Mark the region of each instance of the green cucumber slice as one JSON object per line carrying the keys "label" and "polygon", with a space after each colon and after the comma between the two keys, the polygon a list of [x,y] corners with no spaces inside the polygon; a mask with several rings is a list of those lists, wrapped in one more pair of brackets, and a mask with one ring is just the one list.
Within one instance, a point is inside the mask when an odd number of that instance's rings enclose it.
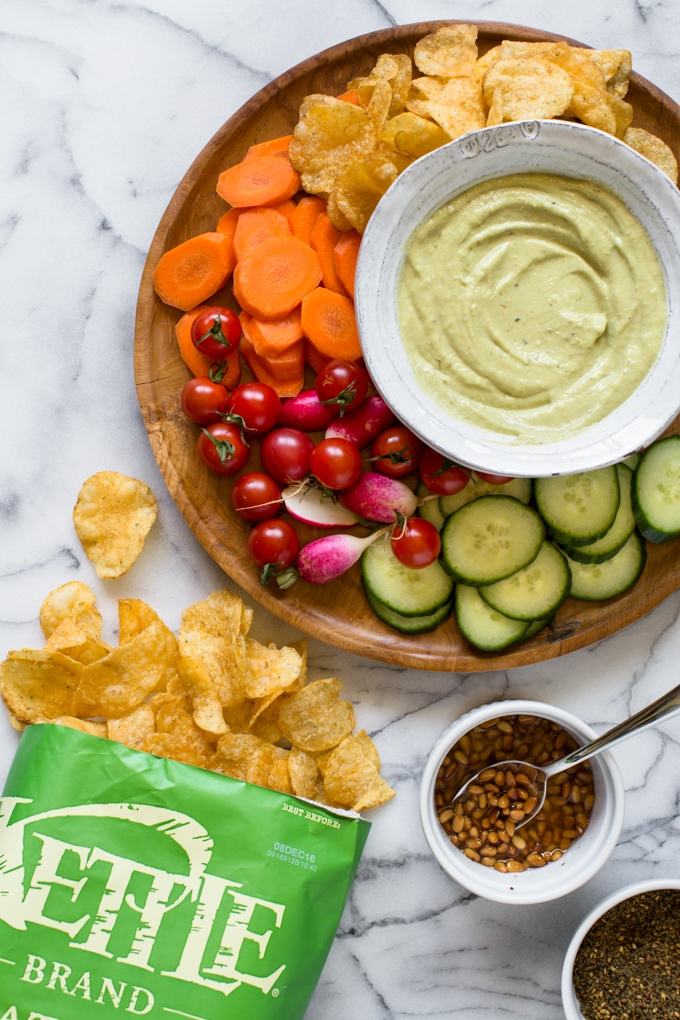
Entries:
{"label": "green cucumber slice", "polygon": [[430,632],[434,630],[450,617],[453,606],[453,600],[451,600],[431,614],[414,617],[407,617],[395,612],[375,598],[367,588],[365,592],[370,605],[377,616],[385,623],[394,629],[404,634],[418,634]]}
{"label": "green cucumber slice", "polygon": [[579,547],[565,547],[564,551],[571,559],[584,563],[601,563],[613,557],[621,549],[635,529],[636,522],[631,503],[631,489],[633,473],[629,467],[622,463],[616,466],[618,477],[620,493],[619,507],[613,525],[604,537],[593,543]]}
{"label": "green cucumber slice", "polygon": [[437,561],[422,569],[415,569],[405,566],[395,557],[389,542],[376,542],[365,550],[361,558],[362,579],[366,590],[380,602],[396,613],[406,617],[420,617],[432,614],[451,600],[454,583]]}
{"label": "green cucumber slice", "polygon": [[671,436],[653,443],[644,454],[635,471],[631,493],[633,510],[639,529],[644,537],[657,544],[672,540],[680,534],[680,436]]}
{"label": "green cucumber slice", "polygon": [[535,480],[534,489],[537,506],[549,532],[560,544],[573,547],[590,544],[605,536],[614,523],[620,500],[618,477],[615,465],[593,471],[564,476],[554,476]]}
{"label": "green cucumber slice", "polygon": [[439,500],[439,507],[443,516],[447,517],[464,505],[484,495],[505,495],[512,496],[526,504],[530,502],[532,491],[532,478],[515,478],[511,481],[502,485],[495,485],[479,479],[472,471],[472,478],[461,492],[451,496],[442,496]]}
{"label": "green cucumber slice", "polygon": [[445,569],[458,582],[476,586],[492,584],[512,575],[533,561],[538,554],[545,535],[543,523],[538,513],[513,497],[488,494],[468,503],[447,518],[441,532],[442,546],[440,558]]}
{"label": "green cucumber slice", "polygon": [[632,454],[623,461],[623,465],[624,464],[634,471],[641,459],[641,454],[636,452]]}
{"label": "green cucumber slice", "polygon": [[[429,521],[440,532],[445,519],[440,510],[439,505],[439,500],[435,498],[429,500],[421,505],[418,510],[418,515],[424,519]],[[423,497],[432,495],[424,484],[420,481],[416,493],[418,497]]]}
{"label": "green cucumber slice", "polygon": [[498,612],[509,618],[531,622],[553,615],[568,596],[571,585],[570,571],[564,555],[548,541],[544,541],[537,556],[529,565],[506,579],[489,586],[480,587],[479,592],[484,601]]}
{"label": "green cucumber slice", "polygon": [[554,617],[550,616],[543,619],[534,621],[530,624],[527,630],[520,640],[526,640],[538,634],[551,622]]}
{"label": "green cucumber slice", "polygon": [[477,589],[458,583],[455,594],[455,603],[458,626],[461,632],[468,641],[476,647],[487,651],[496,651],[504,648],[523,637],[529,627],[527,623],[507,618],[490,607],[481,597]]}
{"label": "green cucumber slice", "polygon": [[639,578],[644,568],[646,560],[646,550],[644,541],[637,532],[633,532],[624,546],[613,558],[598,564],[582,564],[567,558],[572,574],[571,596],[575,598],[590,601],[599,601],[613,598],[630,588]]}

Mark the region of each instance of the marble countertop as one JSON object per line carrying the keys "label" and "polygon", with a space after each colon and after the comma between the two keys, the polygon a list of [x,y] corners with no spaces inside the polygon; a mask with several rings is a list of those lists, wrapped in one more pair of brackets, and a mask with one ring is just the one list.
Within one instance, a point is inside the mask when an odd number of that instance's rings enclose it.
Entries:
{"label": "marble countertop", "polygon": [[[680,64],[677,53],[680,8],[668,0],[580,0],[562,5],[544,0],[348,0],[338,5],[308,0],[146,0],[5,0],[0,7],[0,313],[2,324],[0,355],[0,651],[42,644],[37,611],[47,591],[75,577],[93,585],[112,639],[118,596],[145,598],[175,630],[182,608],[223,586],[238,590],[199,546],[165,488],[149,446],[136,399],[132,366],[133,323],[139,277],[154,229],[181,176],[209,137],[250,95],[279,73],[317,51],[353,36],[400,23],[447,17],[515,22],[560,32],[600,47],[631,47],[635,68],[671,95],[680,99]],[[675,593],[646,618],[606,641],[544,665],[484,674],[429,673],[387,666],[310,641],[311,677],[339,676],[356,708],[358,723],[373,735],[397,798],[371,815],[373,827],[334,946],[308,1012],[308,1020],[430,1020],[562,1019],[559,983],[564,949],[583,915],[603,897],[633,880],[679,875],[680,719],[637,737],[614,752],[627,788],[624,830],[609,863],[580,890],[556,902],[530,907],[502,906],[470,895],[439,870],[422,836],[416,808],[420,775],[432,745],[445,727],[466,710],[493,699],[532,698],[565,707],[602,732],[677,683],[680,593]],[[117,582],[98,581],[72,529],[71,510],[82,481],[101,468],[118,470],[149,482],[159,500],[160,514],[137,564]],[[283,642],[300,634],[259,608],[253,634]],[[0,770],[5,774],[18,739],[2,714],[0,721]]]}

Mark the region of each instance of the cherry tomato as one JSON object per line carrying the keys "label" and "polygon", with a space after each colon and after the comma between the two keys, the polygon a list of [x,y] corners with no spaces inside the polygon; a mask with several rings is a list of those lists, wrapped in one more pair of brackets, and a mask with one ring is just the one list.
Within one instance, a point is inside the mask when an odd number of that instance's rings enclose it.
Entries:
{"label": "cherry tomato", "polygon": [[215,306],[205,310],[197,316],[192,324],[191,335],[194,346],[204,355],[211,358],[223,358],[234,349],[241,336],[241,325],[237,315],[227,308]]}
{"label": "cherry tomato", "polygon": [[469,476],[463,469],[432,449],[426,448],[420,457],[419,468],[420,478],[431,493],[442,495],[453,495],[465,488],[469,481]]}
{"label": "cherry tomato", "polygon": [[305,433],[293,428],[279,428],[269,433],[262,442],[260,453],[263,466],[266,472],[279,483],[284,484],[302,480],[309,473],[311,453],[314,449],[314,443]]}
{"label": "cherry tomato", "polygon": [[477,471],[474,473],[476,473],[480,479],[490,484],[498,485],[502,485],[514,480],[514,476],[506,476]]}
{"label": "cherry tomato", "polygon": [[203,425],[215,423],[221,420],[221,415],[226,412],[229,395],[225,387],[212,381],[206,377],[197,377],[188,381],[183,388],[181,396],[181,407],[185,414],[191,421]]}
{"label": "cherry tomato", "polygon": [[373,442],[371,449],[371,460],[376,470],[390,477],[397,478],[403,477],[416,469],[424,444],[408,429],[402,426],[395,426],[380,433]]}
{"label": "cherry tomato", "polygon": [[436,560],[441,548],[441,538],[436,528],[428,521],[419,517],[411,517],[406,520],[403,527],[396,525],[391,542],[392,549],[396,557],[407,567],[418,569],[428,566]]}
{"label": "cherry tomato", "polygon": [[259,567],[265,567],[268,563],[284,568],[292,565],[299,551],[299,542],[297,534],[291,525],[287,521],[278,519],[265,521],[255,524],[250,533],[247,544],[248,553],[255,564]]}
{"label": "cherry tomato", "polygon": [[237,479],[232,489],[230,498],[232,506],[242,519],[253,522],[266,520],[276,515],[281,505],[281,493],[279,485],[269,476],[260,472],[250,472]]}
{"label": "cherry tomato", "polygon": [[348,441],[340,438],[330,438],[320,442],[313,450],[310,459],[310,471],[320,483],[330,489],[339,490],[348,488],[358,480],[362,469],[361,456],[356,446]]}
{"label": "cherry tomato", "polygon": [[316,377],[315,388],[321,402],[337,404],[340,409],[340,416],[358,406],[366,397],[368,386],[368,375],[360,366],[353,362],[335,359],[328,362]]}
{"label": "cherry tomato", "polygon": [[249,453],[249,449],[242,440],[239,428],[231,423],[219,422],[203,429],[198,439],[198,453],[202,460],[211,471],[219,475],[231,475],[237,473],[246,463]]}
{"label": "cherry tomato", "polygon": [[229,413],[240,416],[246,430],[259,434],[269,431],[276,423],[281,413],[281,403],[278,395],[272,387],[259,382],[249,382],[237,387],[232,393],[229,399],[228,406]]}

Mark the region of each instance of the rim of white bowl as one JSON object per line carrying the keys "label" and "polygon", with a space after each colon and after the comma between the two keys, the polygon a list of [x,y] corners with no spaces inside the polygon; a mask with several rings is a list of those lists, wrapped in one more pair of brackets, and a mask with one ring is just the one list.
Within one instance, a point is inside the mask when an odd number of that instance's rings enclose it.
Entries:
{"label": "rim of white bowl", "polygon": [[452,723],[440,736],[429,757],[422,776],[419,799],[420,820],[426,840],[435,858],[448,875],[475,894],[498,902],[525,905],[549,901],[570,893],[590,879],[605,863],[615,846],[622,828],[624,811],[624,788],[618,767],[608,751],[595,757],[591,761],[596,785],[596,799],[589,827],[560,860],[540,869],[533,869],[520,873],[502,873],[469,860],[445,838],[445,833],[438,821],[434,803],[434,788],[438,770],[449,749],[462,735],[481,723],[496,716],[527,714],[559,723],[580,740],[589,741],[597,735],[593,729],[571,713],[550,704],[531,700],[513,700],[489,703],[471,710]]}
{"label": "rim of white bowl", "polygon": [[573,968],[577,954],[583,940],[596,921],[613,907],[627,899],[645,892],[660,889],[680,889],[680,879],[652,879],[630,884],[611,894],[595,906],[579,926],[571,940],[565,958],[562,972],[561,991],[566,1020],[585,1020],[580,1010],[573,986]]}
{"label": "rim of white bowl", "polygon": [[[357,269],[355,303],[364,359],[373,382],[396,415],[429,446],[470,467],[506,475],[537,477],[591,470],[618,462],[656,439],[680,409],[680,354],[678,312],[680,305],[680,255],[675,238],[680,236],[680,191],[661,170],[623,142],[599,130],[568,121],[524,121],[472,132],[420,158],[399,176],[377,206],[363,235]],[[647,230],[664,270],[667,294],[668,322],[661,352],[650,372],[633,394],[609,415],[583,432],[561,442],[520,446],[501,436],[455,419],[438,406],[418,383],[399,332],[396,304],[396,289],[406,247],[414,229],[444,203],[479,182],[519,172],[534,170],[599,181],[617,194]]]}

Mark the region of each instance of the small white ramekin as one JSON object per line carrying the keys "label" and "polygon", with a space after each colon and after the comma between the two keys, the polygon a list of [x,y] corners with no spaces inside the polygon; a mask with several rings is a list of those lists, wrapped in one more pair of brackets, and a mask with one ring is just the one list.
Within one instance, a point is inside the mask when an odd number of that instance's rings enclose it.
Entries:
{"label": "small white ramekin", "polygon": [[584,938],[596,921],[617,904],[638,894],[659,889],[680,889],[680,879],[660,879],[643,881],[629,885],[612,894],[601,902],[588,914],[575,933],[568,948],[563,965],[561,988],[564,1012],[567,1020],[585,1020],[579,1008],[579,1003],[574,991],[573,982],[573,970],[576,956]]}
{"label": "small white ramekin", "polygon": [[559,723],[582,745],[598,735],[577,717],[559,708],[538,701],[512,700],[484,705],[463,715],[443,733],[430,755],[423,774],[420,791],[420,816],[424,834],[432,852],[443,869],[458,882],[477,895],[499,902],[525,905],[553,900],[571,892],[585,883],[603,866],[616,844],[623,823],[624,789],[619,771],[611,755],[606,752],[590,759],[594,780],[595,801],[588,827],[583,835],[573,843],[560,860],[541,868],[518,873],[502,873],[470,860],[450,842],[438,820],[434,799],[436,777],[442,762],[449,750],[463,735],[482,723],[497,716],[532,715]]}

